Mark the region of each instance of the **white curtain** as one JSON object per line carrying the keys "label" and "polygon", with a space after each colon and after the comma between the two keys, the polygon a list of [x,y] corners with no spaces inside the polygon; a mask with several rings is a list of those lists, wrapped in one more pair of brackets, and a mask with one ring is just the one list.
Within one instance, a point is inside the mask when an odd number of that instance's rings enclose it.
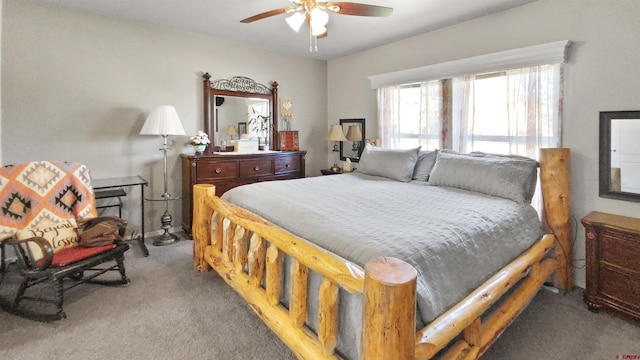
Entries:
{"label": "white curtain", "polygon": [[420,145],[423,150],[441,148],[441,141],[443,113],[443,93],[441,81],[431,81],[403,86],[391,86],[377,89],[378,103],[378,131],[383,147],[396,148],[408,148]]}
{"label": "white curtain", "polygon": [[391,86],[389,87],[380,88],[377,90],[378,114],[378,133],[384,147],[398,148],[400,144],[400,86]]}
{"label": "white curtain", "polygon": [[[462,152],[480,151],[495,152],[495,143],[504,143],[499,147],[502,153],[514,154],[537,158],[540,148],[561,146],[562,65],[558,64],[538,66],[507,71],[500,75],[504,77],[504,86],[503,93],[496,93],[491,95],[504,100],[504,118],[489,119],[477,116],[476,109],[485,94],[479,94],[479,82],[484,78],[477,76],[467,76],[453,79],[453,149]],[[476,129],[480,127],[486,129],[492,125],[486,122],[496,122],[492,126],[500,131],[488,134]]]}

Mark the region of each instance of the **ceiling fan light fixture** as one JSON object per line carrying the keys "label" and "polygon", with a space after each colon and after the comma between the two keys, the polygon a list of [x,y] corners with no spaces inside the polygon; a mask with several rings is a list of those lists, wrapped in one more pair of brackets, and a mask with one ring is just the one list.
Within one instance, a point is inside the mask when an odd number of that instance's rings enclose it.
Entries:
{"label": "ceiling fan light fixture", "polygon": [[301,13],[299,12],[295,12],[290,16],[285,19],[285,20],[290,27],[297,33],[300,29],[305,20],[305,16]]}
{"label": "ceiling fan light fixture", "polygon": [[329,21],[329,17],[328,13],[317,7],[314,7],[310,12],[311,21],[311,25],[312,27],[316,26],[320,26],[324,27],[328,22]]}
{"label": "ceiling fan light fixture", "polygon": [[321,35],[325,33],[327,30],[327,28],[326,27],[322,25],[316,26],[312,25],[311,30],[311,32],[312,36],[316,37]]}

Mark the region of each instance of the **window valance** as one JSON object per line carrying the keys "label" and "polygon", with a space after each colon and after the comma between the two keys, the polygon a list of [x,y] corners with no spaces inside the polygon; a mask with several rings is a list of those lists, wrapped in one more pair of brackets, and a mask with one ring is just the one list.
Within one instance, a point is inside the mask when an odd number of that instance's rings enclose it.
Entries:
{"label": "window valance", "polygon": [[565,51],[569,44],[569,39],[555,42],[509,50],[462,59],[410,69],[376,75],[368,76],[373,90],[381,87],[449,78],[473,74],[478,74],[540,65],[565,63]]}

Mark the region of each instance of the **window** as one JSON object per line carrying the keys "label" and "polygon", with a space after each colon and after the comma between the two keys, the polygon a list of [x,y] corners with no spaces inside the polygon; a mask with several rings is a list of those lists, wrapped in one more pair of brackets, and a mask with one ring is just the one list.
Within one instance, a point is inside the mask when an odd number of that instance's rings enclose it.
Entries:
{"label": "window", "polygon": [[537,158],[539,147],[560,147],[561,64],[530,67],[512,70],[382,88],[378,89],[379,133],[384,147],[407,148],[422,145],[422,149],[448,148],[463,152],[479,151],[508,154],[515,154]]}
{"label": "window", "polygon": [[452,79],[452,116],[451,120],[452,138],[452,149],[463,152],[480,151],[507,154],[516,154],[536,158],[541,147],[556,147],[560,145],[560,78],[561,65],[545,65],[494,73],[456,78]]}
{"label": "window", "polygon": [[423,149],[436,149],[441,146],[440,135],[442,127],[442,85],[440,81],[432,81],[421,83],[409,84],[381,89],[378,93],[380,109],[390,121],[385,123],[381,122],[381,136],[384,145],[396,148],[413,148],[421,145]]}

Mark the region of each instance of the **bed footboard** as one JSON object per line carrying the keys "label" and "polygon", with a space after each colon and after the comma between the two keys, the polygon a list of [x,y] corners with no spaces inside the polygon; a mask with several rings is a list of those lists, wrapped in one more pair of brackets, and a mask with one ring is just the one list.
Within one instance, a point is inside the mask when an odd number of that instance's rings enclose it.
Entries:
{"label": "bed footboard", "polygon": [[[199,272],[212,268],[243,297],[255,312],[283,341],[301,359],[339,359],[335,352],[338,332],[338,292],[340,288],[353,293],[364,294],[361,359],[430,359],[452,342],[456,341],[445,358],[457,358],[462,355],[468,355],[470,359],[478,358],[520,312],[531,299],[547,277],[557,268],[556,259],[544,257],[554,245],[554,236],[547,235],[516,260],[504,268],[461,302],[420,331],[415,332],[416,305],[416,271],[405,262],[392,258],[374,258],[363,269],[298,237],[255,215],[215,196],[213,185],[194,186],[194,269]],[[320,287],[317,312],[318,326],[317,334],[304,324],[307,317],[307,283],[309,269],[324,277]],[[283,263],[284,253],[292,257],[290,289],[283,289]],[[516,284],[520,284],[498,308],[488,315],[490,307]],[[280,302],[282,291],[289,291],[289,308],[284,307]]]}
{"label": "bed footboard", "polygon": [[[416,271],[403,261],[391,258],[376,258],[366,265],[366,272],[359,266],[326,251],[268,222],[261,218],[215,196],[215,189],[212,185],[200,184],[194,186],[194,269],[200,272],[212,268],[233,288],[242,296],[256,313],[288,346],[300,359],[339,359],[335,352],[338,332],[338,292],[340,288],[353,293],[363,294],[366,301],[363,315],[367,322],[363,329],[363,354],[377,354],[364,357],[371,359],[387,354],[384,358],[413,358],[415,343],[415,315]],[[318,330],[316,334],[304,324],[307,317],[307,282],[309,270],[313,270],[323,277],[319,293],[317,314]],[[283,289],[283,263],[284,253],[292,257],[290,289]],[[282,291],[289,291],[289,309],[279,303]]]}

